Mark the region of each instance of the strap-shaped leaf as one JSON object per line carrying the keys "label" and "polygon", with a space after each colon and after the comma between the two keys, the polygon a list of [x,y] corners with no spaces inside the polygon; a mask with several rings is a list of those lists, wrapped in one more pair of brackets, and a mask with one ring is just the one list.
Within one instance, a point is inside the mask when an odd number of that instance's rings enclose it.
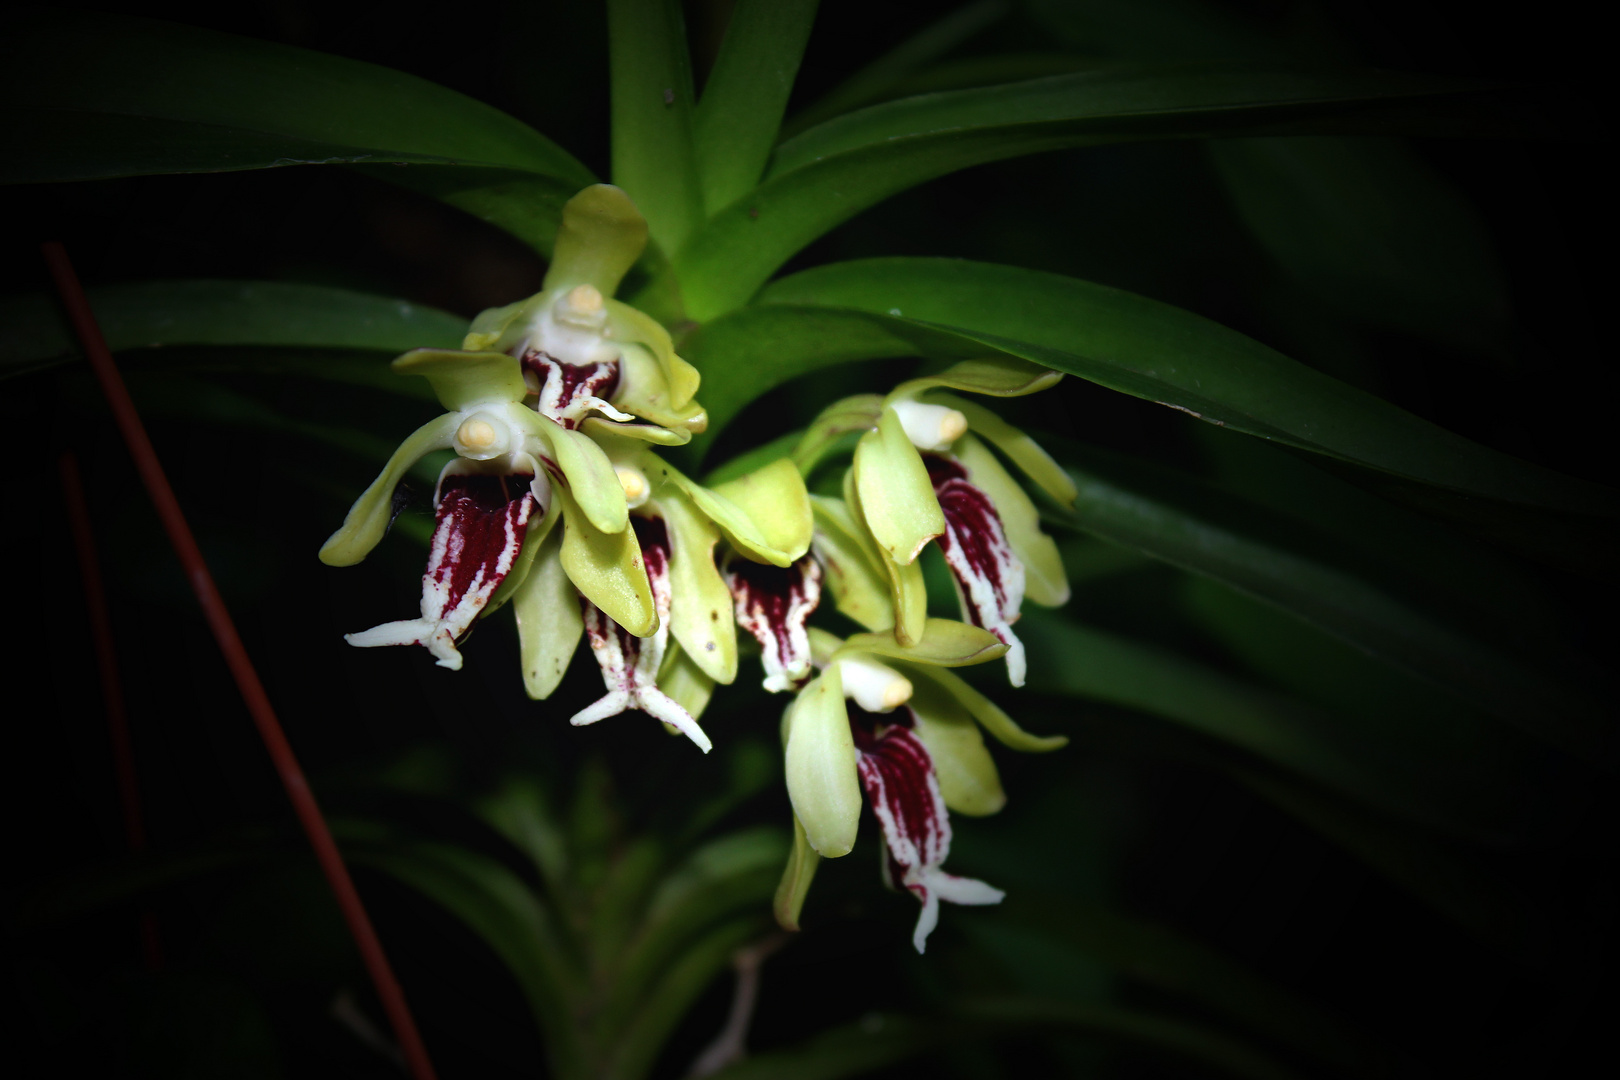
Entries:
{"label": "strap-shaped leaf", "polygon": [[[915,323],[919,329],[941,331],[1189,413],[1207,421],[1448,491],[1545,510],[1620,518],[1620,496],[1613,490],[1565,476],[1483,447],[1293,360],[1252,339],[1190,312],[1121,290],[1049,273],[961,260],[892,258],[840,263],[795,275],[772,285],[761,298],[765,304],[814,305],[860,311],[887,322],[883,328],[864,328],[862,339],[869,349],[888,348],[882,334],[894,323]],[[770,327],[773,336],[788,336],[790,315]]]}
{"label": "strap-shaped leaf", "polygon": [[752,189],[762,175],[779,127],[815,15],[818,0],[740,0],[733,7],[721,46],[692,119],[706,212],[714,212]]}
{"label": "strap-shaped leaf", "polygon": [[809,306],[772,305],[740,309],[703,325],[683,342],[683,353],[705,376],[702,399],[710,421],[706,432],[693,440],[694,447],[708,447],[723,428],[760,395],[790,379],[842,362],[891,357],[920,356],[961,359],[1000,354],[999,350],[950,332],[943,332],[895,318],[854,310]]}
{"label": "strap-shaped leaf", "polygon": [[1391,724],[1374,715],[1352,722],[1154,646],[1094,629],[1037,610],[1026,612],[1018,628],[1029,652],[1030,689],[1106,702],[1160,717],[1247,752],[1300,777],[1397,816],[1472,836],[1498,840],[1520,834],[1535,800],[1529,793],[1545,782],[1545,754],[1513,731],[1479,723]]}
{"label": "strap-shaped leaf", "polygon": [[79,13],[34,15],[9,27],[0,52],[5,141],[10,149],[0,179],[26,183],[162,173],[231,171],[299,164],[382,162],[485,167],[550,178],[571,192],[591,182],[590,172],[553,142],[497,109],[419,78],[371,64],[225,33],[131,17]]}
{"label": "strap-shaped leaf", "polygon": [[648,222],[653,242],[667,252],[678,249],[702,219],[702,201],[692,136],[693,85],[681,6],[676,0],[610,0],[607,5],[612,87],[611,97],[613,180],[632,198]]}
{"label": "strap-shaped leaf", "polygon": [[[213,280],[158,280],[106,286],[89,290],[90,301],[109,345],[115,352],[149,347],[206,345],[374,350],[395,354],[418,347],[457,348],[467,324],[458,316],[401,300],[324,286],[276,282]],[[0,298],[0,378],[66,362],[79,352],[55,299],[40,293]],[[403,385],[415,380],[392,378],[380,364],[381,377]]]}
{"label": "strap-shaped leaf", "polygon": [[1049,150],[1132,140],[1266,134],[1390,134],[1471,135],[1517,133],[1525,124],[1506,107],[1512,92],[1474,82],[1357,69],[1305,69],[1281,65],[1204,64],[1107,68],[1010,84],[923,95],[863,109],[812,128],[778,147],[764,184],[718,213],[674,260],[689,315],[702,321],[744,303],[782,263],[814,239],[871,205],[924,181],[973,165]]}
{"label": "strap-shaped leaf", "polygon": [[1063,448],[1080,491],[1070,520],[1092,534],[1233,586],[1323,630],[1387,663],[1436,685],[1478,709],[1517,724],[1538,737],[1577,753],[1612,761],[1612,722],[1585,697],[1449,624],[1406,596],[1407,589],[1309,529],[1294,527],[1276,515],[1206,487],[1189,477],[1070,445]]}
{"label": "strap-shaped leaf", "polygon": [[502,864],[486,855],[450,845],[418,842],[348,843],[344,851],[351,860],[387,873],[442,906],[483,940],[512,973],[545,1033],[549,1065],[560,1075],[576,1075],[586,1054],[570,1011],[585,989],[582,976],[570,959],[554,915],[546,908],[526,882]]}

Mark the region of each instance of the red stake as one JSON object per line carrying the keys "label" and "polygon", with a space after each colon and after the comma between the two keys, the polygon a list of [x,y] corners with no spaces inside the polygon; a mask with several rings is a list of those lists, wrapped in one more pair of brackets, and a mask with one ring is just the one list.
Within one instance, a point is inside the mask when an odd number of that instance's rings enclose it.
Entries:
{"label": "red stake", "polygon": [[334,893],[391,1024],[412,1076],[418,1080],[434,1080],[435,1073],[402,991],[341,856],[178,503],[62,244],[48,241],[42,249],[61,298],[169,538],[177,554],[320,865]]}

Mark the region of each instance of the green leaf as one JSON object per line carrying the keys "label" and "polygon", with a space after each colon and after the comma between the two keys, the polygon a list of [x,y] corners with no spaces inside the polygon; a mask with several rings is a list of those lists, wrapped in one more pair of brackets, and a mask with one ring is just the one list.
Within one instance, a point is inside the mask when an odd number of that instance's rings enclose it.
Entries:
{"label": "green leaf", "polygon": [[378,66],[285,45],[145,19],[97,14],[41,14],[11,25],[0,51],[0,100],[5,101],[3,137],[10,150],[0,180],[15,184],[162,173],[231,171],[301,164],[388,162],[427,166],[474,166],[546,177],[574,191],[593,179],[574,158],[526,125],[480,102],[413,76]]}
{"label": "green leaf", "polygon": [[1282,769],[1394,815],[1474,837],[1498,840],[1521,834],[1537,785],[1545,783],[1542,755],[1513,734],[1487,725],[1441,717],[1421,726],[1372,714],[1351,722],[1162,649],[1032,610],[1025,614],[1019,630],[1029,652],[1030,689],[1106,702],[1164,718],[1254,755]]}
{"label": "green leaf", "polygon": [[733,8],[719,52],[693,116],[693,132],[702,181],[705,211],[712,213],[750,191],[762,175],[777,133],[813,22],[818,0],[739,0]]}
{"label": "green leaf", "polygon": [[553,916],[521,878],[491,857],[452,845],[404,841],[347,843],[344,852],[352,862],[385,872],[441,905],[483,940],[514,975],[545,1035],[546,1052],[554,1075],[577,1075],[585,1053],[571,1008],[585,993],[586,983]]}
{"label": "green leaf", "polygon": [[1409,586],[1389,571],[1362,562],[1323,536],[1174,472],[1070,445],[1062,448],[1080,492],[1072,514],[1057,513],[1086,532],[1236,588],[1322,630],[1389,665],[1427,681],[1488,714],[1513,722],[1532,734],[1573,752],[1599,760],[1613,760],[1612,723],[1604,711],[1580,694],[1453,626],[1403,595]]}
{"label": "green leaf", "polygon": [[715,1080],[828,1080],[865,1074],[912,1057],[948,1052],[963,1043],[991,1038],[1051,1034],[1097,1037],[1131,1048],[1198,1063],[1221,1075],[1260,1080],[1286,1080],[1297,1075],[1240,1041],[1206,1028],[1144,1012],[1035,998],[965,1000],[939,1018],[916,1018],[893,1014],[870,1013],[855,1023],[826,1031],[794,1047],[752,1056],[714,1074]]}
{"label": "green leaf", "polygon": [[[953,352],[972,342],[1183,411],[1210,422],[1477,500],[1481,498],[1574,515],[1620,516],[1620,494],[1601,486],[1570,478],[1473,443],[1388,403],[1306,367],[1245,336],[1192,313],[1141,296],[1060,275],[961,260],[888,258],[834,264],[789,277],[767,288],[761,303],[855,310],[886,321],[829,353],[844,356],[863,345],[881,356],[885,329],[897,339],[905,325],[958,337]],[[769,329],[779,339],[792,334],[790,313]]]}
{"label": "green leaf", "polygon": [[1491,875],[1452,845],[1307,786],[1248,769],[1233,768],[1234,775],[1269,801],[1336,843],[1395,884],[1484,941],[1524,957],[1543,956],[1549,929],[1529,907],[1519,890]]}
{"label": "green leaf", "polygon": [[1506,286],[1481,219],[1460,192],[1401,144],[1377,139],[1293,138],[1218,140],[1208,144],[1209,151],[1244,222],[1288,277],[1359,322],[1417,334],[1454,348],[1485,354],[1503,354],[1509,336]]}
{"label": "green leaf", "polygon": [[608,18],[612,86],[611,111],[613,182],[630,196],[648,222],[653,242],[665,252],[677,251],[702,221],[702,198],[692,132],[693,88],[682,13],[678,0],[608,0]]}
{"label": "green leaf", "polygon": [[783,130],[782,137],[787,140],[807,129],[846,112],[891,96],[894,90],[923,66],[943,57],[1006,16],[1009,6],[1006,0],[975,0],[933,23],[855,73],[825,96],[795,115]]}
{"label": "green leaf", "polygon": [[886,357],[935,356],[957,359],[980,357],[1000,352],[958,335],[938,331],[901,320],[850,310],[770,305],[737,310],[703,325],[684,341],[681,353],[703,373],[702,401],[710,419],[707,431],[693,439],[692,446],[700,451],[711,445],[722,429],[760,395],[790,379],[838,363]]}
{"label": "green leaf", "polygon": [[1525,95],[1515,90],[1437,77],[1351,69],[1309,69],[1264,63],[1113,67],[1004,85],[922,95],[867,108],[811,129],[778,147],[763,184],[716,215],[673,260],[690,316],[703,322],[743,303],[792,255],[854,214],[912,186],[970,166],[1043,151],[1132,140],[1273,134],[1372,134],[1495,135],[1523,133],[1524,123],[1512,110]]}
{"label": "green leaf", "polygon": [[[114,352],[152,347],[214,345],[376,350],[395,354],[417,347],[457,348],[467,324],[458,316],[401,300],[329,287],[291,283],[218,280],[139,281],[90,289],[89,300],[109,346]],[[40,293],[0,298],[0,378],[65,363],[79,354],[77,343],[55,299]],[[388,378],[403,384],[413,380]]]}
{"label": "green leaf", "polygon": [[[1192,1000],[1246,1027],[1250,1031],[1304,1052],[1350,1076],[1376,1076],[1383,1061],[1320,1010],[1301,1000],[1296,992],[1272,984],[1225,955],[1170,928],[1066,896],[1046,895],[1023,887],[995,912],[995,922],[1033,932],[1037,941],[1066,946],[1138,982]],[[988,937],[992,920],[977,912],[961,912],[953,921],[975,937]]]}

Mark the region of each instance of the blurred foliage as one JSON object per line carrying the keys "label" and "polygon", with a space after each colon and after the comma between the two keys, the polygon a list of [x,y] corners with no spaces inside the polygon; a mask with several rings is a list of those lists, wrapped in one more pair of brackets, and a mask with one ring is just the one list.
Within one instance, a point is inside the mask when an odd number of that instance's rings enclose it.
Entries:
{"label": "blurred foliage", "polygon": [[[1126,66],[1233,62],[1511,83],[1493,129],[1450,105],[1296,137],[1101,139],[1073,117],[1052,124],[1036,157],[947,152],[908,182],[815,211],[826,232],[789,259],[765,299],[797,305],[794,324],[766,303],[711,320],[686,338],[695,357],[767,351],[772,363],[739,374],[703,460],[713,466],[804,426],[824,405],[965,349],[1025,355],[1084,374],[1017,407],[1085,492],[1074,512],[1047,507],[1076,593],[1064,613],[1027,617],[1032,692],[967,675],[1031,730],[1072,736],[1062,754],[998,759],[1011,800],[1001,816],[957,823],[952,866],[1008,889],[1001,908],[952,912],[922,959],[906,945],[913,902],[871,889],[879,853],[869,821],[854,857],[823,866],[799,935],[766,963],[746,1059],[722,1076],[1347,1076],[1568,1073],[1607,1015],[1613,924],[1613,515],[1571,509],[1603,482],[1614,380],[1593,304],[1610,243],[1597,37],[1567,6],[1488,17],[1474,7],[1263,0],[983,0],[956,9],[826,1],[811,31],[784,132],[810,151],[883,136],[913,94],[975,92],[1034,77],[1081,81]],[[141,1076],[397,1076],[378,1008],[92,385],[45,295],[36,243],[61,238],[72,252],[251,652],[342,837],[443,1076],[557,1073],[682,1076],[727,1016],[732,950],[764,940],[787,820],[775,731],[781,707],[745,676],[704,715],[722,753],[703,761],[648,722],[570,729],[557,721],[596,696],[587,660],[544,707],[523,697],[506,619],[491,619],[458,676],[407,650],[349,651],[340,639],[380,610],[412,609],[437,462],[423,463],[394,541],[348,572],[320,568],[313,553],[396,441],[435,409],[382,363],[404,346],[452,341],[463,319],[538,288],[547,215],[586,177],[611,174],[604,6],[479,0],[452,8],[286,1],[234,8],[134,0],[82,6],[247,36],[244,58],[282,43],[391,68],[377,144],[332,143],[318,128],[349,122],[296,101],[269,157],[374,163],[168,175],[167,135],[119,141],[95,126],[77,183],[45,183],[49,155],[8,151],[0,403],[35,468],[13,486],[5,562],[23,580],[11,657],[14,855],[5,897],[19,1045],[58,1071]],[[1369,462],[1396,449],[1380,435],[1322,456],[1305,433],[1203,423],[1134,377],[1103,316],[1074,302],[1061,344],[1017,334],[969,289],[907,324],[856,262],[881,257],[971,259],[1073,278],[1076,298],[1134,293],[1146,326],[1204,362],[1221,346],[1303,361],[1297,384],[1374,396],[1500,455],[1468,473],[1472,488]],[[69,448],[84,461],[109,589],[155,854],[125,859],[75,565],[49,460]],[[125,92],[119,67],[79,66],[72,39],[9,70],[8,94]],[[684,4],[700,92],[732,3]],[[134,72],[180,39],[155,33],[117,52]],[[653,258],[638,273],[645,302],[668,301],[669,264]],[[155,915],[165,965],[141,970],[140,913]],[[722,231],[694,275],[754,253]],[[1397,139],[1422,126],[1550,139]],[[814,292],[843,272],[866,302]],[[812,173],[795,190],[808,206],[832,181]],[[151,167],[94,171],[126,149]],[[795,244],[760,252],[761,279]],[[482,153],[476,170],[426,161]]]}

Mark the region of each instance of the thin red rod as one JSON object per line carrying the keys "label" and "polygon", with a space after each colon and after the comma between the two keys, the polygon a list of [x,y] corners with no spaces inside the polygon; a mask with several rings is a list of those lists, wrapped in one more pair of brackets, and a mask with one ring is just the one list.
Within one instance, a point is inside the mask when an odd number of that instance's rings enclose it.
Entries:
{"label": "thin red rod", "polygon": [[165,529],[185,571],[324,874],[332,888],[405,1057],[411,1075],[418,1080],[433,1080],[435,1073],[400,986],[295,755],[288,742],[186,520],[110,352],[66,252],[59,242],[45,243],[43,253],[65,307]]}
{"label": "thin red rod", "polygon": [[[89,509],[76,456],[68,450],[59,457],[58,464],[64,498],[79,567],[101,687],[127,846],[136,855],[148,849],[133,750],[110,617],[90,520]],[[161,951],[154,912],[146,909],[140,913],[142,955],[148,971],[161,968]]]}

